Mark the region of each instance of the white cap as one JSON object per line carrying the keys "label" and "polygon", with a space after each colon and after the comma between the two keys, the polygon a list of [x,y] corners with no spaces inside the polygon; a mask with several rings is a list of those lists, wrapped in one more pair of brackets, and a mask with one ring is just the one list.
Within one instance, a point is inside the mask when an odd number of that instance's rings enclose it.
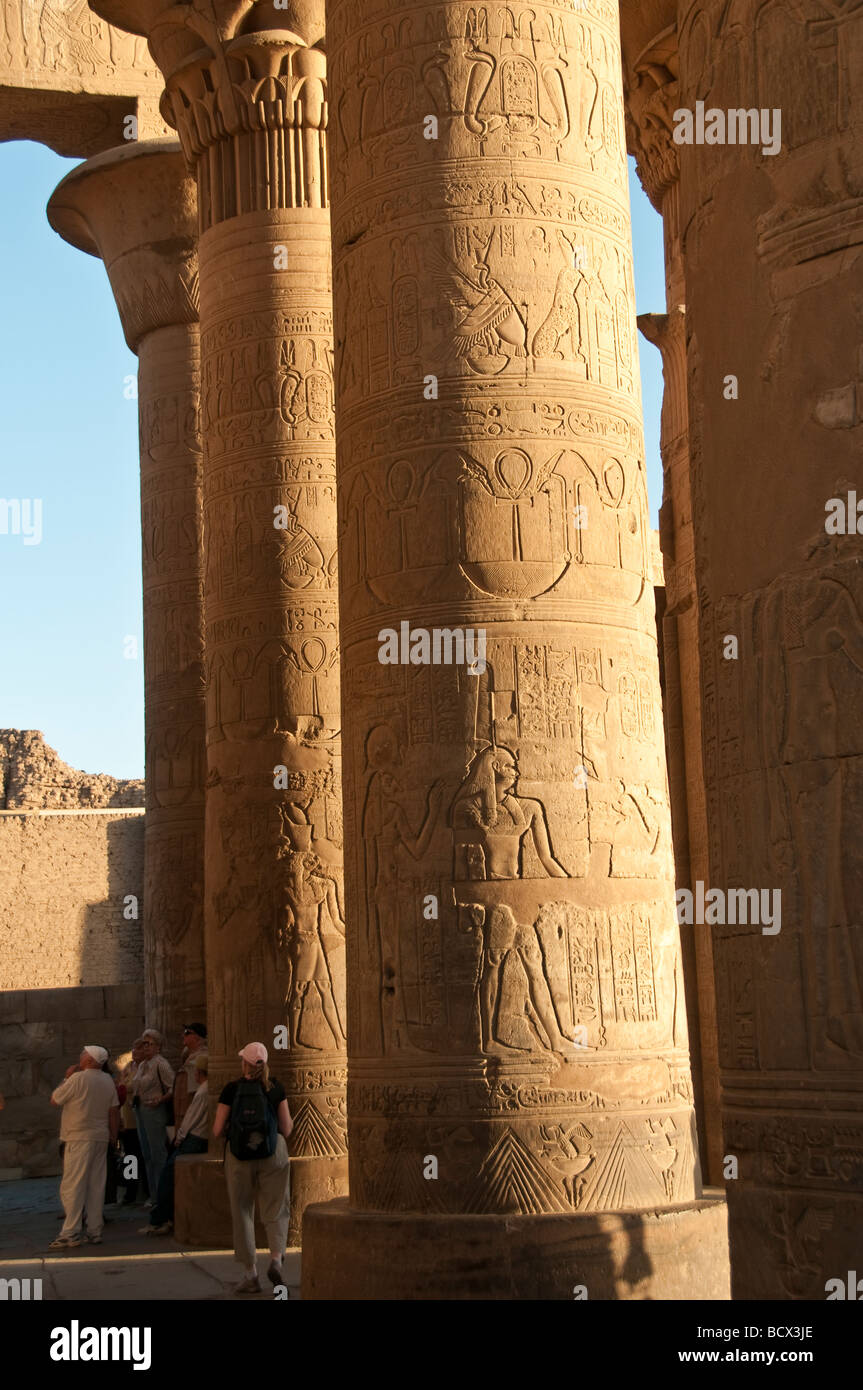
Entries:
{"label": "white cap", "polygon": [[107,1061],[109,1055],[106,1049],[98,1045],[85,1045],[83,1049],[89,1056],[101,1066]]}

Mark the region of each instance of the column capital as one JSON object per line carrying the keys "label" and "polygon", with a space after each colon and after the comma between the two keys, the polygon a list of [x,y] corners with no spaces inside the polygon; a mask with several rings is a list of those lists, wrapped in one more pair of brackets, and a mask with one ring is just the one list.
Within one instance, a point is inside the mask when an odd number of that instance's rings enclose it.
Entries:
{"label": "column capital", "polygon": [[178,7],[165,0],[92,0],[92,9],[116,25],[144,34],[167,83],[161,104],[163,119],[177,130],[187,160],[197,171],[200,203],[200,230],[245,213],[294,208],[328,207],[328,185],[324,135],[328,115],[323,0],[289,0],[277,9],[272,0],[196,0]]}
{"label": "column capital", "polygon": [[48,203],[48,219],[55,231],[74,246],[104,261],[119,311],[126,341],[134,352],[147,334],[164,327],[198,321],[197,208],[195,180],[186,168],[180,143],[169,139],[155,139],[112,149],[96,156],[72,170],[58,186]]}
{"label": "column capital", "polygon": [[639,178],[653,205],[661,212],[665,191],[679,180],[679,153],[673,139],[673,118],[679,102],[679,57],[676,25],[671,25],[651,40],[631,63],[624,59],[626,96],[626,125],[629,150],[635,156]]}
{"label": "column capital", "polygon": [[272,0],[188,0],[181,5],[172,0],[89,0],[89,7],[97,15],[120,29],[150,38],[163,27],[184,28],[205,38],[223,42],[243,33],[277,29],[295,35],[306,46],[320,45],[325,33],[325,0],[282,0],[278,5]]}

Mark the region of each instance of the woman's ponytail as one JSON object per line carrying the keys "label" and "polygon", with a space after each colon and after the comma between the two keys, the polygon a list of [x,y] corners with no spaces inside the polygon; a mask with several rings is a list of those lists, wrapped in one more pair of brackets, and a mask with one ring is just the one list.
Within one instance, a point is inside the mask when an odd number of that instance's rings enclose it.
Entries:
{"label": "woman's ponytail", "polygon": [[273,1084],[270,1078],[268,1066],[266,1062],[257,1062],[251,1066],[251,1079],[256,1080],[261,1082],[265,1091],[269,1090]]}

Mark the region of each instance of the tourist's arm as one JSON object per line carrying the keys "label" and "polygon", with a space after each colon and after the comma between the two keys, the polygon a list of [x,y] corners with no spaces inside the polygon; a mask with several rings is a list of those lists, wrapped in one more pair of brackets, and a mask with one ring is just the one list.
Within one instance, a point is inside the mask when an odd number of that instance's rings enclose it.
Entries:
{"label": "tourist's arm", "polygon": [[168,1063],[164,1062],[164,1066],[168,1073],[168,1081],[165,1081],[163,1068],[160,1064],[165,1060],[160,1058],[156,1067],[156,1075],[162,1090],[158,1097],[143,1103],[149,1108],[156,1108],[172,1098],[174,1077],[173,1070]]}
{"label": "tourist's arm", "polygon": [[195,1093],[184,1114],[181,1123],[177,1129],[174,1141],[175,1147],[179,1145],[200,1122],[205,1119],[208,1106],[208,1093],[206,1088],[199,1088]]}
{"label": "tourist's arm", "polygon": [[287,1100],[283,1099],[280,1103],[277,1110],[277,1120],[278,1130],[286,1140],[289,1138],[293,1128],[293,1120],[290,1113]]}
{"label": "tourist's arm", "polygon": [[64,1081],[59,1084],[52,1093],[50,1099],[50,1103],[55,1106],[60,1107],[70,1098],[72,1091],[68,1070]]}
{"label": "tourist's arm", "polygon": [[230,1107],[220,1102],[217,1106],[213,1127],[213,1137],[218,1138],[223,1135],[230,1113]]}

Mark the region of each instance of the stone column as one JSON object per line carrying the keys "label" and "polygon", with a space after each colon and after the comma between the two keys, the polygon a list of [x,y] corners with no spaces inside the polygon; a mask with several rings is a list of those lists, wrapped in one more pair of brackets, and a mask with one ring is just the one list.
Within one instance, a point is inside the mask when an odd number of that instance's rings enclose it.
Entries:
{"label": "stone column", "polygon": [[[739,1175],[728,1187],[734,1294],[743,1299],[823,1299],[860,1267],[863,1027],[863,841],[863,568],[856,512],[863,431],[863,363],[861,359],[863,114],[863,6],[699,2],[680,5],[680,107],[694,113],[702,100],[711,143],[681,145],[681,218],[687,299],[691,472],[701,630],[704,747],[711,885],[763,893],[771,917],[780,892],[781,929],[718,922],[713,925],[725,1147],[738,1161]],[[753,111],[758,131],[729,142],[727,112]]]}
{"label": "stone column", "polygon": [[120,26],[149,32],[151,50],[167,79],[163,113],[175,125],[198,186],[204,478],[207,742],[205,929],[212,1094],[240,1073],[239,1050],[250,1039],[266,1042],[273,1073],[285,1083],[296,1126],[292,1138],[292,1243],[297,1244],[304,1205],[343,1192],[347,1177],[345,1142],[345,927],[342,897],[342,829],[330,234],[326,148],[327,96],[322,4],[254,5],[243,11],[231,0],[199,0],[182,7],[102,0],[92,7]]}
{"label": "stone column", "polygon": [[160,1028],[174,1047],[183,1022],[205,1018],[203,904],[204,780],[203,570],[199,402],[200,360],[197,302],[196,194],[178,143],[158,138],[110,150],[76,167],[60,184],[48,204],[49,221],[66,240],[105,261],[127,342],[139,358],[138,387],[140,436],[146,753],[144,902],[145,1004],[148,1025]]}
{"label": "stone column", "polygon": [[[650,31],[650,19],[639,5],[622,16],[627,131],[640,179],[653,205],[663,218],[666,279],[666,312],[641,315],[638,322],[642,332],[661,351],[664,373],[661,443],[663,470],[663,502],[660,512],[660,540],[663,552],[667,605],[662,620],[666,696],[665,713],[677,887],[690,889],[709,878],[707,813],[702,749],[699,626],[692,516],[686,360],[686,298],[680,225],[679,148],[672,139],[673,115],[679,104],[677,32],[673,24],[658,34]],[[681,934],[693,1057],[696,1108],[705,1176],[717,1186],[723,1183],[716,1006],[711,935],[708,929],[689,927]]]}
{"label": "stone column", "polygon": [[571,1297],[578,1284],[593,1298],[721,1296],[727,1285],[723,1202],[702,1197],[693,1115],[663,746],[638,377],[617,6],[410,4],[403,0],[334,0],[327,12],[334,115],[333,204],[348,912],[350,1198],[306,1212],[303,1297]]}

